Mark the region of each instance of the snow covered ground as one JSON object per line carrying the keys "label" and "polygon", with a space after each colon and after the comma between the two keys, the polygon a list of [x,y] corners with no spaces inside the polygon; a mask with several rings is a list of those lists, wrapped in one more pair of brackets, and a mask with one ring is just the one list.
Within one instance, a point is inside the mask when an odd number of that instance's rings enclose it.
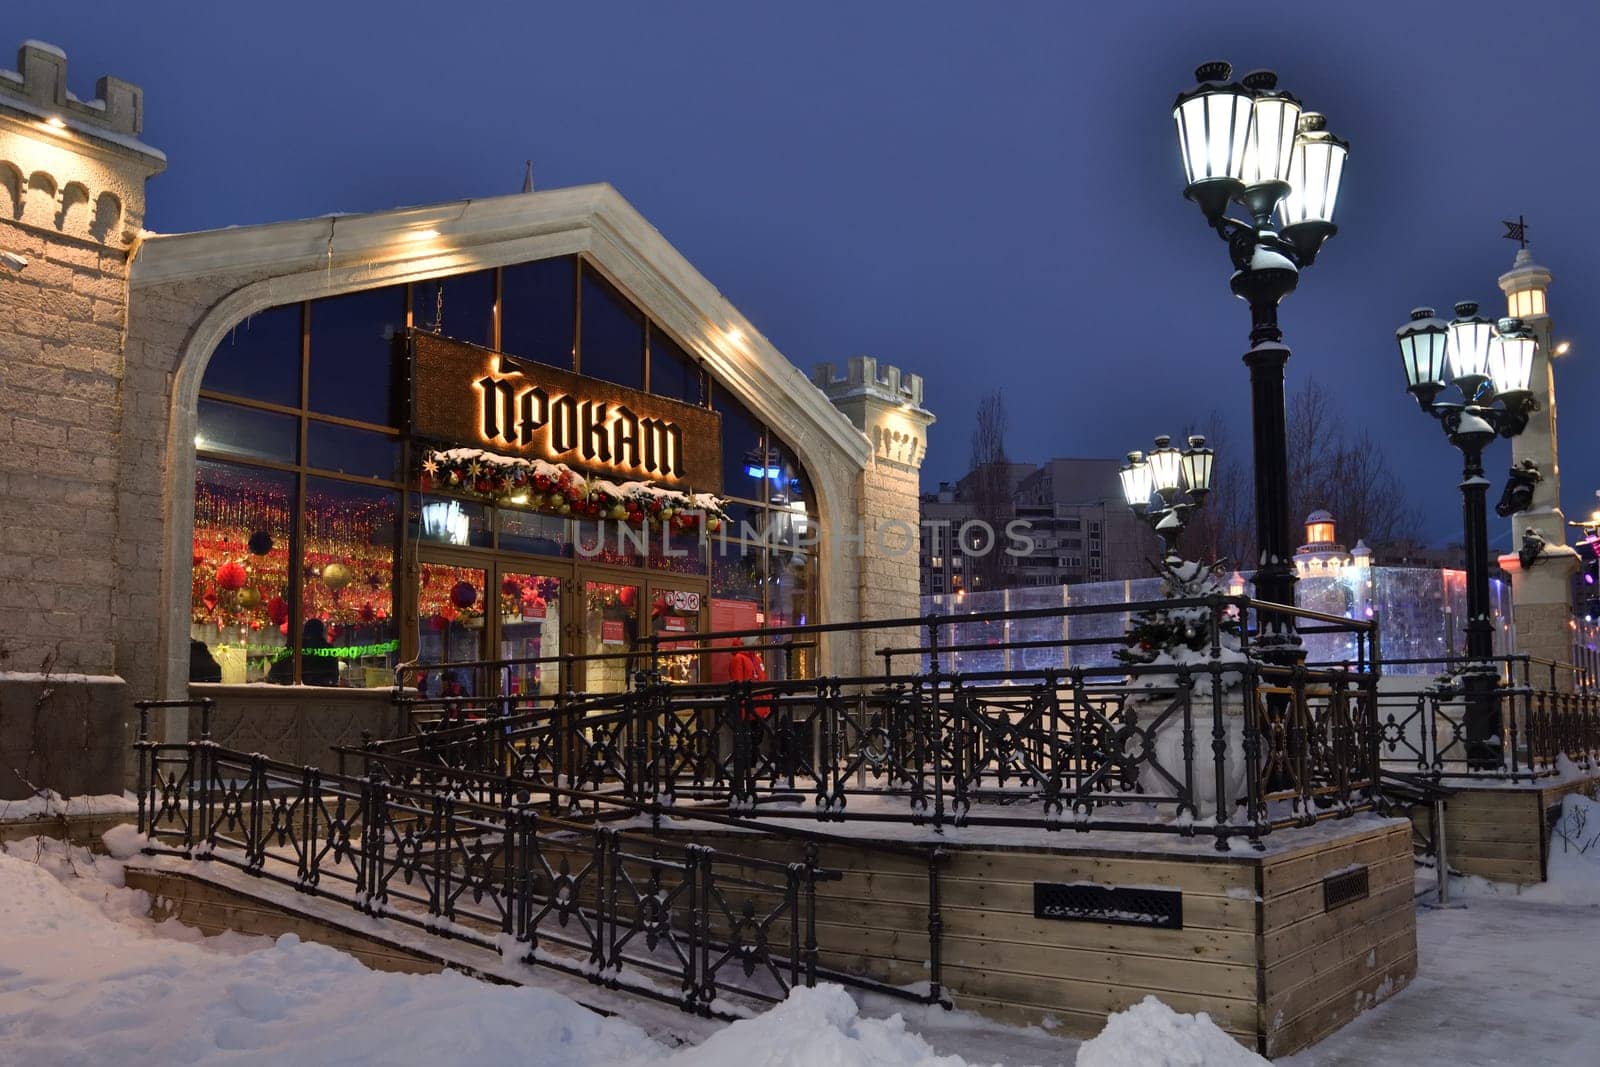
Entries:
{"label": "snow covered ground", "polygon": [[[0,847],[0,1064],[206,1064],[425,1065],[530,1063],[560,1067],[811,1067],[959,1067],[988,1063],[1071,1063],[1077,1044],[1039,1031],[1007,1028],[958,1013],[917,1008],[909,1025],[903,1015],[870,1016],[838,985],[800,991],[761,1017],[729,1024],[695,1046],[668,1047],[623,1018],[605,1018],[548,989],[486,984],[457,974],[407,975],[372,971],[347,954],[288,935],[273,940],[226,934],[208,939],[173,921],[152,923],[145,893],[123,887],[121,862],[49,839],[33,838]],[[1084,1063],[1097,1067],[1261,1064],[1205,1020],[1177,1014],[1152,1000],[1127,1012],[1122,1023],[1086,1046]],[[113,853],[130,854],[130,827],[106,834]]]}
{"label": "snow covered ground", "polygon": [[[1202,1017],[1181,1015],[1152,999],[1112,1018],[1098,1038],[1082,1043],[928,1008],[890,1015],[894,1008],[868,1001],[865,1010],[839,986],[803,990],[761,1017],[729,1024],[694,1046],[670,1047],[625,1018],[604,1018],[549,989],[487,984],[455,974],[405,975],[373,971],[343,953],[287,935],[275,940],[227,934],[208,939],[174,922],[152,923],[145,894],[123,887],[119,861],[37,837],[0,847],[0,1064],[340,1064],[427,1065],[527,1063],[567,1067],[784,1067],[819,1064],[841,1067],[965,1067],[969,1064],[1078,1064],[1082,1067],[1255,1067],[1265,1064]],[[1466,909],[1420,912],[1421,975],[1410,987],[1316,1047],[1282,1062],[1298,1067],[1395,1064],[1459,1067],[1600,1062],[1600,989],[1591,978],[1600,948],[1600,804],[1577,798],[1552,852],[1552,883],[1519,893],[1471,879],[1459,882]],[[131,828],[106,835],[114,852],[127,854]]]}

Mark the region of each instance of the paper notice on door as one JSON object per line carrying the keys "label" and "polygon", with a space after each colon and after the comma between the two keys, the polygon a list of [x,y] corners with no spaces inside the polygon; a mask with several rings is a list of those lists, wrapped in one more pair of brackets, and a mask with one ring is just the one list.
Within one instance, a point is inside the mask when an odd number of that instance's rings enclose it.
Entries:
{"label": "paper notice on door", "polygon": [[623,645],[625,641],[625,635],[624,624],[622,620],[608,620],[602,620],[601,629],[601,644],[606,645]]}

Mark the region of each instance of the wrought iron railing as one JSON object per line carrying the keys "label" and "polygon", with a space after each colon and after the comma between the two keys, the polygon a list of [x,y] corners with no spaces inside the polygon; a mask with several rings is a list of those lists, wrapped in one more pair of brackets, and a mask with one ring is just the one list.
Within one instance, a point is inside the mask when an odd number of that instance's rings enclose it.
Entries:
{"label": "wrought iron railing", "polygon": [[[755,635],[773,639],[845,631],[911,634],[911,642],[882,648],[883,675],[669,686],[645,669],[626,693],[567,693],[531,700],[503,697],[452,700],[445,718],[407,737],[372,746],[361,758],[417,760],[505,792],[528,790],[555,814],[612,797],[678,811],[722,810],[756,822],[870,820],[942,827],[979,825],[1214,834],[1220,849],[1235,835],[1257,840],[1272,829],[1365,810],[1379,804],[1375,626],[1296,610],[1304,630],[1350,633],[1355,663],[1314,667],[1266,662],[1249,653],[1249,632],[1238,650],[1222,641],[1221,620],[1250,617],[1259,605],[1245,597],[1218,597],[995,614],[1044,618],[1066,614],[1205,608],[1213,621],[1202,651],[1178,663],[1060,669],[951,672],[944,669],[945,628],[989,616],[944,617],[698,635],[707,654],[728,654],[727,642]],[[403,711],[428,702],[397,687]]]}
{"label": "wrought iron railing", "polygon": [[1585,670],[1522,654],[1496,657],[1491,664],[1497,683],[1487,696],[1493,707],[1488,719],[1497,729],[1498,743],[1487,749],[1468,737],[1469,702],[1472,698],[1458,680],[1469,664],[1465,659],[1407,660],[1405,665],[1430,667],[1440,677],[1435,683],[1411,692],[1381,692],[1378,697],[1379,757],[1385,769],[1433,779],[1531,779],[1558,775],[1566,763],[1585,772],[1600,765],[1600,698]]}
{"label": "wrought iron railing", "polygon": [[[799,834],[763,835],[763,845],[790,853],[787,860],[726,852],[650,829],[556,817],[533,807],[526,792],[490,792],[401,757],[364,761],[363,774],[329,773],[223,748],[208,739],[212,701],[139,701],[138,824],[150,851],[222,864],[320,896],[341,900],[356,910],[495,949],[522,960],[584,976],[592,982],[664,999],[701,1014],[723,1013],[717,1000],[731,993],[770,1002],[821,977],[923,1002],[938,1002],[937,887],[930,880],[932,989],[917,994],[823,967],[818,958],[851,950],[818,942],[817,887],[840,876],[821,865],[818,843]],[[151,712],[179,707],[200,711],[200,739],[179,745],[151,740]],[[609,809],[615,815],[643,815],[644,809],[618,798]]]}

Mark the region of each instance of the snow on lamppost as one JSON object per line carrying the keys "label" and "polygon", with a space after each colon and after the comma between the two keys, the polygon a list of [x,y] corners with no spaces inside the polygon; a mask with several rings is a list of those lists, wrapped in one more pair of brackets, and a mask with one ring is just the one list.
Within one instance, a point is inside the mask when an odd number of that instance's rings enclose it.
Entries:
{"label": "snow on lamppost", "polygon": [[[1184,195],[1201,208],[1207,222],[1227,242],[1234,269],[1231,290],[1251,306],[1251,347],[1243,359],[1250,369],[1255,446],[1254,464],[1258,559],[1255,580],[1258,600],[1293,606],[1296,576],[1292,555],[1283,370],[1290,354],[1277,321],[1277,304],[1296,287],[1300,271],[1312,264],[1324,241],[1336,232],[1333,217],[1349,145],[1326,131],[1322,115],[1303,111],[1299,100],[1278,88],[1274,72],[1254,71],[1235,84],[1230,64],[1215,61],[1197,68],[1197,85],[1179,95],[1173,109],[1188,184]],[[1261,612],[1259,645],[1269,657],[1293,660],[1303,656],[1292,616],[1277,612]],[[1252,218],[1244,222],[1225,215],[1231,202],[1240,204]]]}
{"label": "snow on lamppost", "polygon": [[[1438,419],[1450,443],[1463,453],[1463,516],[1467,580],[1466,666],[1460,673],[1460,685],[1466,701],[1465,737],[1469,767],[1492,770],[1502,765],[1503,745],[1497,694],[1500,673],[1493,662],[1494,627],[1491,618],[1486,500],[1490,481],[1484,476],[1483,451],[1497,436],[1513,438],[1522,433],[1538,403],[1529,387],[1537,341],[1519,318],[1504,318],[1495,323],[1479,315],[1476,302],[1457,303],[1456,318],[1446,324],[1429,308],[1419,308],[1395,331],[1409,390],[1423,411]],[[1525,507],[1530,494],[1508,492],[1502,515]],[[1460,402],[1438,399],[1450,384],[1458,388]],[[1540,476],[1533,468],[1520,476],[1529,488]]]}

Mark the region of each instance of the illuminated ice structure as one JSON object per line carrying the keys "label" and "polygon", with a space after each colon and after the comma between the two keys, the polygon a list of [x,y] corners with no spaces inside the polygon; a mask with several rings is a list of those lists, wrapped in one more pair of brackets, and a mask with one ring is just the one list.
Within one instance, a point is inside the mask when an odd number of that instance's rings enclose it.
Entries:
{"label": "illuminated ice structure", "polygon": [[[1414,690],[1447,670],[1447,660],[1465,653],[1466,595],[1464,570],[1416,565],[1373,565],[1371,552],[1360,540],[1350,552],[1338,543],[1333,516],[1316,510],[1306,520],[1307,541],[1296,553],[1298,606],[1351,619],[1377,619],[1380,624],[1380,648],[1385,690]],[[954,646],[995,645],[995,649],[946,654],[941,664],[944,670],[965,672],[1112,665],[1115,644],[1028,649],[1002,650],[1005,643],[1070,638],[1117,638],[1129,629],[1126,612],[965,624],[958,622],[943,640]],[[922,611],[957,618],[964,614],[1061,606],[1098,605],[1156,600],[1162,596],[1159,578],[923,596]],[[1357,654],[1353,638],[1338,634],[1308,634],[1303,637],[1309,663],[1353,662]],[[1491,578],[1490,597],[1497,655],[1513,648],[1509,586]],[[1248,593],[1249,574],[1233,574],[1228,592]]]}

